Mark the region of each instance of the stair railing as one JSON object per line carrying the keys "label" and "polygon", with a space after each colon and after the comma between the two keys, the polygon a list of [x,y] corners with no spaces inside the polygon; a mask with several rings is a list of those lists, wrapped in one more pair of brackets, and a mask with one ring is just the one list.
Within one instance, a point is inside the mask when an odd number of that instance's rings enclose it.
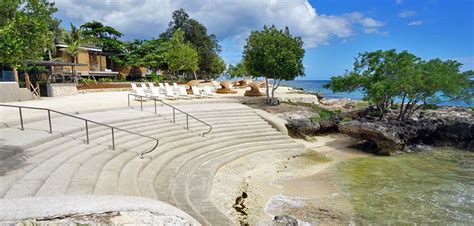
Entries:
{"label": "stair railing", "polygon": [[73,115],[58,111],[46,108],[33,107],[25,106],[12,105],[0,104],[0,107],[18,108],[19,112],[20,124],[22,132],[24,130],[24,126],[23,113],[22,109],[26,109],[39,110],[47,111],[48,116],[49,132],[51,134],[53,133],[52,124],[51,113],[54,113],[73,118],[81,120],[85,122],[86,140],[86,144],[88,145],[90,140],[89,137],[89,124],[91,123],[110,128],[111,129],[112,143],[112,150],[115,150],[115,131],[120,131],[139,136],[151,139],[156,141],[156,143],[152,149],[148,151],[141,153],[139,157],[144,158],[144,155],[149,153],[153,151],[158,147],[159,143],[159,139],[149,136],[130,131],[112,126],[102,123],[87,119]]}
{"label": "stair railing", "polygon": [[132,93],[128,93],[128,106],[131,107],[130,98],[132,96],[140,100],[140,110],[143,111],[143,100],[149,99],[154,101],[154,113],[157,114],[157,101],[173,109],[173,114],[172,112],[173,118],[172,122],[175,123],[176,121],[176,111],[180,112],[186,115],[186,129],[189,130],[189,118],[190,118],[194,119],[208,127],[210,129],[202,134],[203,137],[211,132],[213,128],[210,124],[205,122],[198,118],[188,113],[169,104],[159,99],[147,96],[144,96]]}

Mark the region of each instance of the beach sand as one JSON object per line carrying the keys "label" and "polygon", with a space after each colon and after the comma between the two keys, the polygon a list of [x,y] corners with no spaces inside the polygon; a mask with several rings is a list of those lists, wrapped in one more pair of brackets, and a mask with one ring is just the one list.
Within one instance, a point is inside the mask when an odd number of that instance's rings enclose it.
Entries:
{"label": "beach sand", "polygon": [[[351,221],[353,211],[349,202],[333,181],[330,173],[336,164],[354,158],[368,156],[368,154],[349,148],[356,141],[346,136],[339,134],[313,137],[310,141],[294,139],[298,142],[302,143],[308,148],[304,151],[294,152],[278,151],[252,154],[236,160],[220,168],[214,178],[212,192],[212,197],[215,204],[222,211],[237,222],[254,224],[270,222],[275,215],[281,215],[285,214],[297,219],[301,223],[317,223],[321,224],[346,223]],[[246,196],[244,214],[237,212],[233,206],[237,198]]]}

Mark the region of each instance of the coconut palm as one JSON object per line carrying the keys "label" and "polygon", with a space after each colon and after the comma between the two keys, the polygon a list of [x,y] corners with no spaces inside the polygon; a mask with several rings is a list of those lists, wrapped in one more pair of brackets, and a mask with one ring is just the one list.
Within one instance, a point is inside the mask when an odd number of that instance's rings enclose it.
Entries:
{"label": "coconut palm", "polygon": [[[89,40],[83,33],[83,31],[75,26],[71,23],[71,28],[69,32],[64,30],[62,36],[62,41],[67,47],[60,50],[64,51],[73,58],[73,63],[77,63],[77,57],[80,50],[80,46],[87,44]],[[72,70],[72,75],[75,83],[76,81],[77,83],[77,78],[75,68],[73,65]]]}

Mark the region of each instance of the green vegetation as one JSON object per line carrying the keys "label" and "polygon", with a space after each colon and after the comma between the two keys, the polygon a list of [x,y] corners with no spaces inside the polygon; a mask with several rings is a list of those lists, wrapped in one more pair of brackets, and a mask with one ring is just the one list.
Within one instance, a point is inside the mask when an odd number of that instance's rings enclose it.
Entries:
{"label": "green vegetation", "polygon": [[399,53],[392,49],[385,51],[380,50],[373,52],[365,52],[359,55],[355,60],[353,70],[348,72],[344,75],[332,77],[330,82],[325,87],[330,89],[334,92],[350,92],[359,90],[365,94],[365,99],[375,106],[378,112],[377,115],[381,118],[393,104],[396,97],[401,100],[399,110],[398,119],[402,121],[408,119],[419,109],[430,104],[435,105],[444,101],[459,100],[464,100],[469,103],[472,99],[473,82],[472,80],[474,73],[470,71],[462,73],[460,71],[461,64],[456,61],[435,59],[427,61],[422,60],[409,52],[403,51]]}
{"label": "green vegetation", "polygon": [[[266,85],[267,103],[270,104],[276,104],[274,93],[282,80],[293,80],[298,76],[303,76],[304,74],[303,57],[305,52],[303,48],[303,42],[301,37],[293,37],[287,27],[283,30],[279,30],[274,26],[269,28],[265,26],[262,31],[253,31],[247,39],[247,43],[244,47],[243,56],[243,63],[247,72],[252,75],[265,77],[267,87]],[[270,93],[269,86],[269,79],[273,79],[272,89]]]}
{"label": "green vegetation", "polygon": [[183,38],[184,43],[190,43],[193,48],[197,51],[199,60],[198,69],[197,73],[198,73],[204,78],[210,79],[215,78],[224,72],[225,68],[225,64],[223,64],[223,60],[218,55],[221,49],[219,44],[215,35],[207,33],[207,28],[195,19],[190,18],[183,8],[173,12],[172,19],[167,30],[160,35],[160,39],[166,41],[172,39],[174,34],[178,29],[184,31]]}
{"label": "green vegetation", "polygon": [[227,77],[231,78],[239,78],[252,77],[246,70],[244,64],[240,63],[237,63],[235,66],[231,64],[230,63],[226,72]]}
{"label": "green vegetation", "polygon": [[302,154],[298,157],[302,157],[301,158],[312,162],[323,163],[332,161],[332,160],[323,154],[320,153],[314,150],[309,150],[309,151]]}
{"label": "green vegetation", "polygon": [[[77,57],[79,53],[80,49],[79,48],[85,44],[89,44],[91,40],[90,37],[84,34],[83,30],[79,29],[75,26],[72,24],[70,24],[70,30],[69,32],[65,31],[63,31],[61,39],[67,46],[66,48],[61,49],[61,50],[66,52],[73,59],[73,63],[77,63]],[[72,71],[74,82],[77,82],[77,77],[75,71],[75,66],[72,66]]]}
{"label": "green vegetation", "polygon": [[168,66],[168,70],[174,74],[180,71],[192,71],[196,76],[196,71],[198,67],[199,60],[197,51],[188,43],[184,43],[184,31],[177,29],[174,34],[172,38],[164,45],[166,49],[163,57]]}
{"label": "green vegetation", "polygon": [[80,26],[80,28],[85,36],[88,36],[92,38],[94,44],[101,48],[104,52],[111,53],[122,53],[123,43],[118,39],[124,35],[112,27],[103,25],[102,23],[95,21],[91,21],[93,22],[88,22]]}
{"label": "green vegetation", "polygon": [[54,35],[50,30],[59,23],[52,16],[57,10],[52,2],[45,0],[1,0],[0,5],[0,62],[10,64],[13,68],[15,77],[17,78],[16,68],[19,66],[26,66],[26,60],[31,60],[40,59],[49,45],[53,42]]}

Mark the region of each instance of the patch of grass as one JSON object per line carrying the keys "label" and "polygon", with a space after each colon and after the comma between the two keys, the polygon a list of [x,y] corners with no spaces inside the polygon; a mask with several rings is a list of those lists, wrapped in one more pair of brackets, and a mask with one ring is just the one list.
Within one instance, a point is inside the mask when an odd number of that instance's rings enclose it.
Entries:
{"label": "patch of grass", "polygon": [[313,150],[308,150],[310,151],[306,152],[299,156],[299,157],[309,161],[321,163],[333,161],[331,159],[326,156],[325,155]]}
{"label": "patch of grass", "polygon": [[400,109],[400,104],[396,103],[392,105],[391,104],[390,109],[395,110]]}

